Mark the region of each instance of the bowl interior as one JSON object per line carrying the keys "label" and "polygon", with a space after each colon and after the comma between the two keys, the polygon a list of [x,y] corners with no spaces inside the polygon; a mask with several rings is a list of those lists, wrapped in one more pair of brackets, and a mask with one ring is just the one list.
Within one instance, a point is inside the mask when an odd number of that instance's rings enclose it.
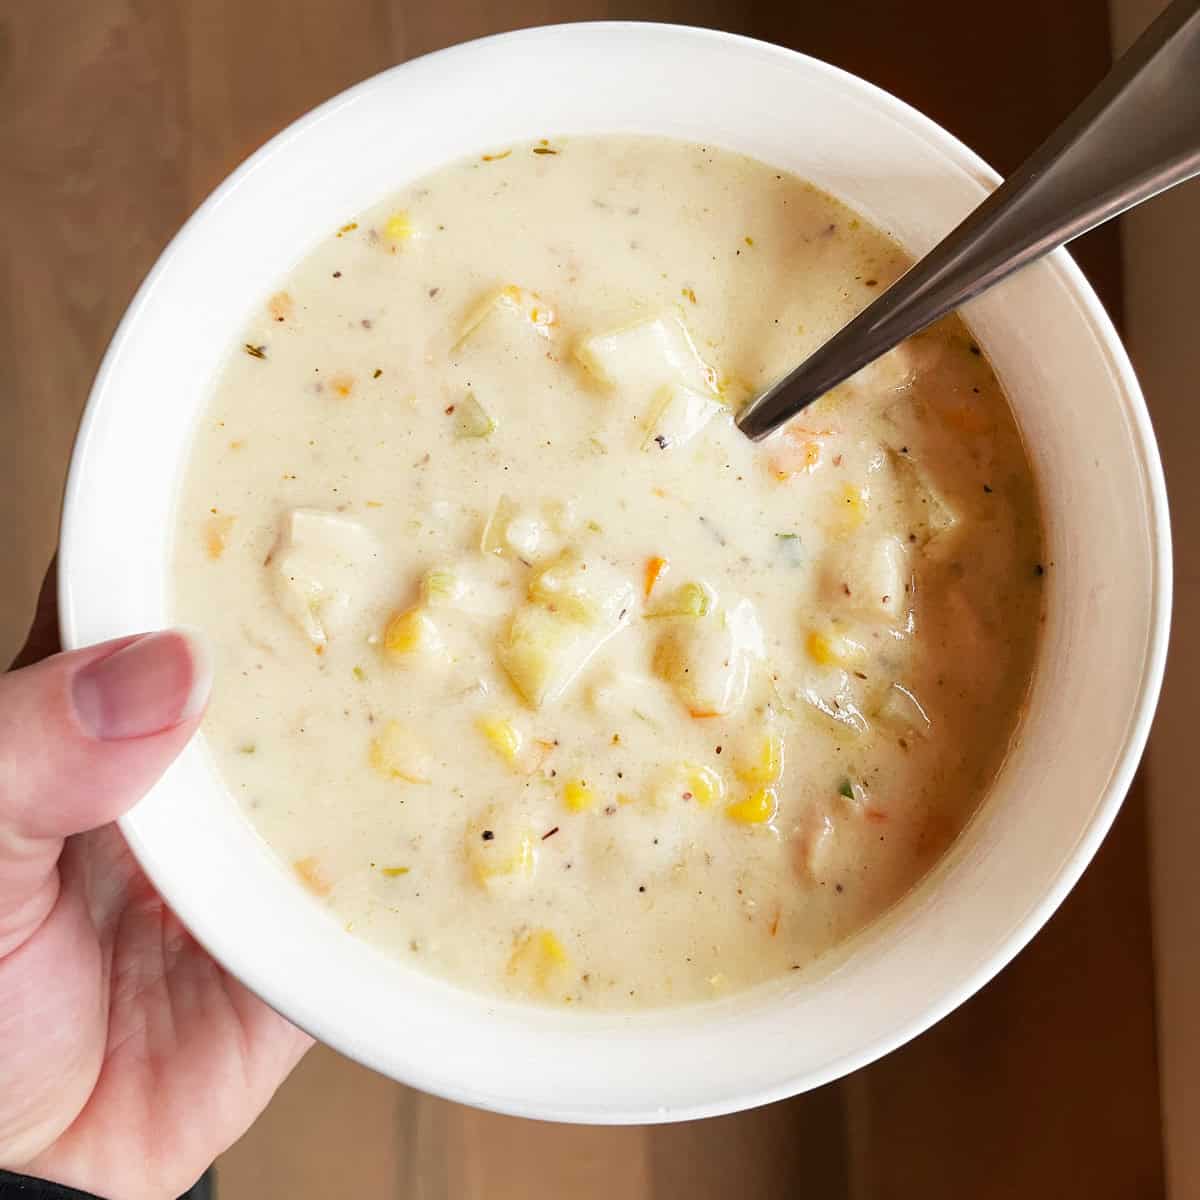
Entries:
{"label": "bowl interior", "polygon": [[[462,992],[391,961],[350,937],[284,875],[194,744],[122,826],[155,885],[208,949],[277,1008],[337,1049],[413,1085],[466,1102],[545,1119],[615,1122],[666,1120],[725,1112],[800,1091],[861,1065],[923,1029],[980,986],[1038,929],[1077,877],[1114,817],[1144,741],[1162,670],[1170,583],[1165,502],[1156,451],[1136,382],[1106,317],[1068,258],[1059,252],[971,305],[967,316],[1008,390],[1040,481],[1048,544],[1048,612],[1041,660],[1025,727],[990,799],[943,865],[824,976],[786,980],[700,1008],[622,1017],[528,1009]],[[621,23],[537,29],[462,46],[394,69],[342,95],[290,128],[245,164],[198,212],[164,254],[125,318],[97,380],[71,469],[60,559],[63,638],[71,646],[169,623],[167,565],[174,496],[195,422],[248,312],[324,234],[385,194],[451,159],[532,137],[607,132],[655,133],[731,148],[812,179],[921,254],[986,194],[996,176],[949,135],[884,93],[822,64],[773,47],[708,31]]]}

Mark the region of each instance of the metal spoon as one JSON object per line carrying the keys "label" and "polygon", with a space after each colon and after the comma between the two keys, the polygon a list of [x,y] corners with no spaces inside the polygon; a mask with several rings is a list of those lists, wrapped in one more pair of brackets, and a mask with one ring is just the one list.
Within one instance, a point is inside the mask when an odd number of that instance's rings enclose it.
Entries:
{"label": "metal spoon", "polygon": [[1200,0],[1175,0],[1112,68],[1095,90],[1025,163],[922,259],[798,367],[748,404],[736,420],[741,431],[759,441],[821,396],[903,340],[1058,246],[1170,187],[1200,173]]}

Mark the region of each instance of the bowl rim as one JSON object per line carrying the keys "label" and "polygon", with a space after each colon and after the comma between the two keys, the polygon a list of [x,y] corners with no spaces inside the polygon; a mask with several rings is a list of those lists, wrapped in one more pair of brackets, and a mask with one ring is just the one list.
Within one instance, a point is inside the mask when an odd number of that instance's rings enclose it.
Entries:
{"label": "bowl rim", "polygon": [[[1044,925],[1082,875],[1114,821],[1139,765],[1162,685],[1170,629],[1173,563],[1165,480],[1148,410],[1129,357],[1109,316],[1080,269],[1064,249],[1048,256],[1096,335],[1098,350],[1106,357],[1123,400],[1147,510],[1151,563],[1149,623],[1138,692],[1116,764],[1087,824],[1039,901],[1013,922],[1011,933],[964,980],[940,993],[917,1017],[803,1077],[804,1089],[823,1085],[877,1060],[940,1021],[1002,970]],[[286,144],[409,66],[548,37],[582,37],[609,30],[655,37],[704,41],[794,64],[852,91],[867,103],[922,134],[952,162],[989,187],[1001,182],[998,173],[960,140],[911,105],[852,73],[787,47],[719,30],[679,24],[631,21],[601,21],[543,25],[470,40],[392,66],[335,95],[296,119],[240,163],[201,203],[164,248],[119,321],[93,382],[71,454],[60,526],[60,553],[57,566],[60,632],[65,650],[79,647],[78,598],[71,553],[82,517],[84,465],[112,379],[142,312],[152,303],[157,284],[182,243],[195,237],[207,214]],[[500,1102],[429,1070],[412,1072],[404,1082],[434,1095],[494,1111],[552,1121],[623,1124],[694,1119],[746,1109],[794,1095],[799,1081],[788,1075],[774,1085],[671,1108],[669,1112],[618,1110],[599,1117],[593,1110],[549,1112],[535,1104]],[[247,956],[222,953],[217,961],[237,960],[239,981],[265,1000],[279,999],[279,1011],[319,1037],[324,1023],[315,1011],[299,1021],[292,1014],[300,1008],[274,980],[249,968]],[[169,905],[173,899],[171,881],[155,870],[134,822],[126,815],[118,823],[140,864]],[[374,1069],[368,1040],[332,1039],[339,1051]],[[208,938],[197,938],[211,954]]]}

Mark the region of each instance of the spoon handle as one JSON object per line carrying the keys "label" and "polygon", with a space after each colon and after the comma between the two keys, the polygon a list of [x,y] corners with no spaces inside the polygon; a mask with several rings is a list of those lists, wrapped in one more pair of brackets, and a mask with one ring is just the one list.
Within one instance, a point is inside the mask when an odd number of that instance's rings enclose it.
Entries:
{"label": "spoon handle", "polygon": [[903,340],[1037,258],[1159,192],[1200,173],[1200,0],[1175,0],[1121,58],[1092,93],[1025,162],[938,245],[797,368],[751,402],[738,417],[738,425],[752,440],[760,440],[835,386]]}

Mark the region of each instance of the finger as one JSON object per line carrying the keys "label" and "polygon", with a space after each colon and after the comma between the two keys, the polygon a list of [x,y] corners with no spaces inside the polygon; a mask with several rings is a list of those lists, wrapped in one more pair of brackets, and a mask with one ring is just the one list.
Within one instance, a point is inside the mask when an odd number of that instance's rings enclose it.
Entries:
{"label": "finger", "polygon": [[63,838],[108,823],[132,806],[154,782],[195,731],[212,683],[208,655],[196,634],[173,630],[120,640],[53,657],[0,679],[0,956],[23,942],[51,909],[58,892],[56,865]]}
{"label": "finger", "polygon": [[22,668],[59,651],[60,647],[57,613],[57,560],[55,556],[46,572],[40,591],[30,632],[24,646],[12,664],[13,669]]}

